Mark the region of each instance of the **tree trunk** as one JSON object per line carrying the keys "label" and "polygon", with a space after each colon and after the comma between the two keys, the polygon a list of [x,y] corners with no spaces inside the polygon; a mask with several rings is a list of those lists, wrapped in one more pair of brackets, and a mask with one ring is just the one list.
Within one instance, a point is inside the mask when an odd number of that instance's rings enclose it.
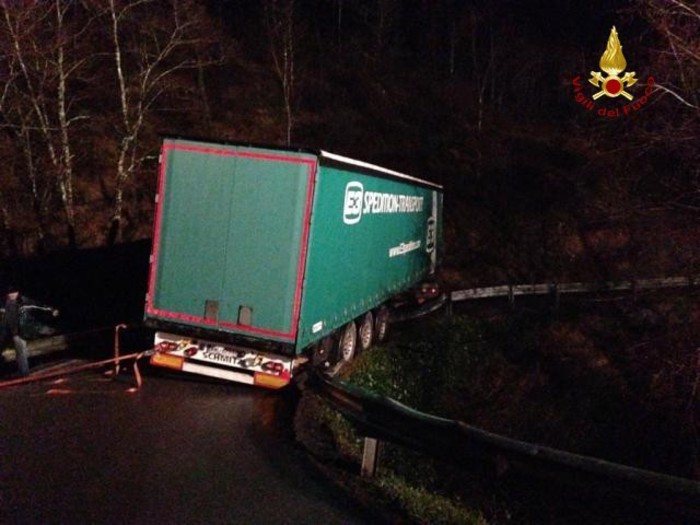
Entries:
{"label": "tree trunk", "polygon": [[121,217],[114,216],[111,220],[106,241],[108,247],[110,247],[115,245],[119,239],[121,232]]}
{"label": "tree trunk", "polygon": [[270,50],[277,75],[281,85],[285,119],[285,136],[287,145],[291,145],[294,122],[293,102],[295,83],[295,63],[294,4],[294,0],[283,0],[281,7],[276,1],[268,0],[265,5],[265,13],[270,43]]}
{"label": "tree trunk", "polygon": [[14,258],[18,257],[19,253],[16,236],[14,229],[12,228],[10,216],[8,209],[4,202],[4,196],[0,191],[0,210],[2,221],[2,233],[5,238],[10,257]]}

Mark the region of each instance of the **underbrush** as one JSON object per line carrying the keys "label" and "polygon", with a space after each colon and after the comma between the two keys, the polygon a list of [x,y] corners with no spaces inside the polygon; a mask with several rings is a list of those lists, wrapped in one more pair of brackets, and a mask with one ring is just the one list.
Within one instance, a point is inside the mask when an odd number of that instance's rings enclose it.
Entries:
{"label": "underbrush", "polygon": [[319,462],[322,467],[331,469],[330,476],[359,501],[378,512],[387,523],[413,523],[443,525],[486,525],[493,522],[486,520],[482,512],[448,491],[440,491],[432,482],[438,479],[440,470],[435,461],[411,451],[386,443],[382,444],[380,466],[375,477],[361,479],[356,476],[362,459],[363,447],[363,438],[350,423],[318,397],[306,391],[299,402],[295,422],[296,437]]}
{"label": "underbrush", "polygon": [[[399,401],[418,410],[451,419],[514,438],[629,465],[691,478],[698,476],[697,400],[700,377],[697,344],[700,333],[697,307],[689,300],[644,298],[592,308],[573,308],[557,314],[524,311],[483,322],[466,316],[440,317],[393,327],[395,340],[360,356],[344,374],[343,380]],[[469,472],[391,444],[384,444],[379,473],[372,483],[390,506],[399,506],[418,523],[629,523],[623,519],[594,520],[577,509],[556,508],[548,502],[533,503],[542,487],[527,496],[506,488],[494,473]],[[362,440],[342,417],[321,404],[315,414],[324,430],[313,437],[326,434],[326,448],[337,461],[358,464],[361,458]],[[541,520],[543,512],[552,515]]]}

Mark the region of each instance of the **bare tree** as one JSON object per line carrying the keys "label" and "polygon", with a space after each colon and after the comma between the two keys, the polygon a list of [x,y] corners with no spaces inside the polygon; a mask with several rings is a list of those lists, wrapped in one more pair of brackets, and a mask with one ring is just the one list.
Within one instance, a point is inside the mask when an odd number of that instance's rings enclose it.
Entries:
{"label": "bare tree", "polygon": [[372,28],[373,38],[373,48],[372,57],[375,63],[379,64],[386,55],[392,44],[392,38],[398,18],[398,4],[396,0],[379,0],[376,5],[376,11]]}
{"label": "bare tree", "polygon": [[74,15],[69,25],[66,16],[75,7],[73,3],[59,0],[51,2],[29,2],[20,4],[7,2],[1,4],[5,41],[8,50],[7,67],[17,74],[11,101],[3,109],[6,120],[14,129],[21,144],[31,188],[34,209],[39,220],[39,240],[44,238],[44,211],[48,195],[40,189],[40,177],[37,171],[37,163],[43,152],[37,150],[35,142],[42,144],[48,158],[65,219],[69,247],[76,247],[76,227],[73,182],[74,160],[71,126],[83,116],[71,111],[69,82],[76,75],[84,61],[72,48],[88,25],[78,22]]}
{"label": "bare tree", "polygon": [[657,51],[657,61],[676,67],[668,70],[674,72],[673,76],[668,76],[666,84],[657,82],[657,86],[663,91],[672,95],[680,103],[696,112],[700,112],[700,93],[698,89],[700,81],[700,7],[697,2],[693,2],[686,0],[640,0],[645,13],[663,39],[664,46]]}
{"label": "bare tree", "polygon": [[[13,57],[12,53],[6,51],[8,47],[6,38],[2,38],[2,45],[3,53],[0,59],[0,66],[2,69],[2,75],[0,79],[2,90],[0,94],[0,115],[2,115],[3,120],[7,121],[7,109],[9,96],[15,86],[16,76]],[[12,215],[8,207],[8,196],[5,190],[10,182],[10,175],[5,169],[3,176],[0,180],[1,185],[0,190],[0,207],[1,225],[0,230],[8,240],[8,243],[13,256],[17,256],[17,249],[12,221]],[[6,37],[4,33],[0,31],[0,35]],[[3,123],[5,128],[8,125]]]}
{"label": "bare tree", "polygon": [[124,215],[124,193],[126,185],[138,170],[146,156],[139,143],[149,116],[157,100],[169,89],[174,75],[184,69],[202,68],[203,62],[196,52],[196,47],[204,42],[201,16],[196,4],[190,0],[171,0],[167,2],[152,0],[110,0],[107,11],[114,69],[116,76],[119,101],[120,123],[114,199],[107,242],[112,245],[120,236]]}
{"label": "bare tree", "polygon": [[[76,162],[90,156],[88,148],[101,124],[116,121],[116,140],[112,134],[95,142],[105,144],[108,154],[114,152],[116,170],[107,187],[112,207],[107,238],[110,244],[120,236],[124,213],[124,192],[145,157],[142,141],[144,130],[154,122],[151,116],[157,99],[192,81],[176,74],[188,68],[197,68],[200,100],[208,112],[203,72],[212,61],[212,50],[201,44],[208,44],[212,33],[205,25],[204,9],[197,0],[110,0],[107,4],[102,0],[58,0],[14,2],[0,0],[0,110],[3,128],[17,146],[7,151],[23,165],[16,172],[31,200],[40,245],[44,242],[56,222],[51,205],[58,204],[66,227],[68,245],[77,246],[77,216],[89,195],[76,192],[76,187],[88,190],[94,169],[76,178]],[[77,126],[77,121],[91,118],[93,135],[88,135],[86,125]],[[116,83],[116,89],[103,92],[93,88],[111,82]],[[75,145],[79,139],[86,147],[78,158]],[[113,149],[108,145],[113,139],[118,143]]]}
{"label": "bare tree", "polygon": [[295,92],[295,35],[294,12],[294,0],[265,0],[264,6],[265,18],[270,44],[270,49],[276,74],[281,85],[286,127],[286,144],[291,145],[294,124],[293,103]]}
{"label": "bare tree", "polygon": [[[45,140],[50,134],[44,102],[46,94],[46,79],[44,75],[48,70],[48,64],[44,56],[32,51],[46,48],[46,42],[38,43],[40,25],[45,23],[48,13],[42,5],[30,4],[19,10],[15,5],[3,1],[1,8],[3,21],[2,41],[5,52],[3,68],[6,74],[4,79],[2,103],[3,126],[19,144],[24,164],[24,174],[30,190],[32,206],[38,226],[39,249],[43,248],[46,235],[44,215],[49,191],[47,187],[43,187],[37,169],[37,156],[32,145],[36,134],[42,134]],[[7,229],[11,228],[11,214],[7,206],[4,206],[4,222]],[[53,140],[46,140],[49,152],[53,151]],[[15,199],[20,200],[16,194]]]}
{"label": "bare tree", "polygon": [[0,229],[8,240],[8,248],[13,255],[16,255],[18,250],[16,243],[14,232],[11,222],[10,215],[7,207],[5,194],[0,189]]}
{"label": "bare tree", "polygon": [[338,55],[342,55],[343,49],[343,0],[335,0],[336,4],[336,29],[337,51]]}
{"label": "bare tree", "polygon": [[58,184],[61,200],[63,202],[69,229],[69,245],[75,248],[76,242],[73,180],[73,163],[74,159],[69,132],[69,128],[74,120],[81,117],[68,117],[68,80],[82,64],[84,60],[73,55],[68,54],[66,49],[71,39],[80,39],[80,32],[66,30],[65,19],[70,3],[59,0],[54,0],[54,7],[56,34],[55,55],[55,66],[57,78],[57,102],[56,106],[59,138],[58,142],[60,163],[58,171]]}
{"label": "bare tree", "polygon": [[642,12],[657,33],[658,41],[652,52],[653,62],[649,67],[654,73],[654,101],[664,105],[665,112],[657,112],[658,117],[654,122],[654,133],[646,138],[656,143],[664,142],[667,150],[674,153],[680,160],[674,171],[688,170],[691,176],[666,177],[664,182],[671,190],[671,206],[700,212],[700,152],[697,147],[700,136],[700,7],[696,1],[684,0],[638,0]]}

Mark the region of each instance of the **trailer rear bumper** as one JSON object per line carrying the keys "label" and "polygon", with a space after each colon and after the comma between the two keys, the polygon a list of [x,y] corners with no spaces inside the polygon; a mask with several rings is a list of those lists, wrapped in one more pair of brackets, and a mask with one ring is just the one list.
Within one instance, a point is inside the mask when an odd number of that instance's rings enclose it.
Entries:
{"label": "trailer rear bumper", "polygon": [[156,332],[154,344],[155,351],[150,361],[152,365],[221,379],[274,389],[282,388],[291,382],[294,364],[294,358],[259,351],[247,348],[198,339],[162,332]]}

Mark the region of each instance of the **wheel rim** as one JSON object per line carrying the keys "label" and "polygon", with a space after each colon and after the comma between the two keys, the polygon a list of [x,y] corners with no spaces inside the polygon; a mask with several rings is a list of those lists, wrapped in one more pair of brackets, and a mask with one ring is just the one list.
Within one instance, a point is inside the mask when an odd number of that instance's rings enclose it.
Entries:
{"label": "wheel rim", "polygon": [[339,344],[339,357],[341,361],[350,361],[354,356],[357,343],[357,334],[355,324],[356,323],[352,322],[345,326],[342,332]]}
{"label": "wheel rim", "polygon": [[367,313],[363,320],[359,330],[359,339],[361,350],[363,351],[367,350],[371,347],[373,338],[373,325],[374,321],[371,313]]}

